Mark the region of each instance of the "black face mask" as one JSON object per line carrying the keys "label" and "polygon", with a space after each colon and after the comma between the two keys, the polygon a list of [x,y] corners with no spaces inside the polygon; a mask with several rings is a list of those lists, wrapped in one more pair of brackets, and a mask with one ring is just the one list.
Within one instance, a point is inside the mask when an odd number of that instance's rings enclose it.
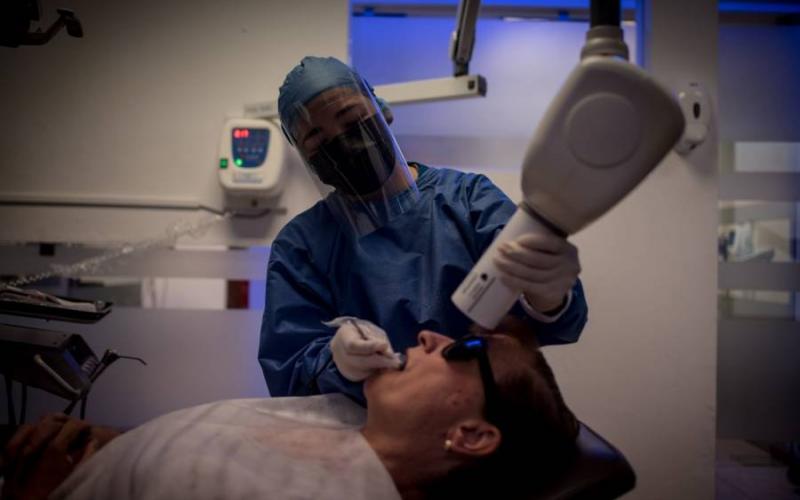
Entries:
{"label": "black face mask", "polygon": [[308,162],[313,170],[323,183],[330,185],[345,193],[353,195],[362,195],[374,192],[381,188],[394,170],[395,156],[390,133],[380,121],[372,116],[353,124],[342,134],[322,144]]}

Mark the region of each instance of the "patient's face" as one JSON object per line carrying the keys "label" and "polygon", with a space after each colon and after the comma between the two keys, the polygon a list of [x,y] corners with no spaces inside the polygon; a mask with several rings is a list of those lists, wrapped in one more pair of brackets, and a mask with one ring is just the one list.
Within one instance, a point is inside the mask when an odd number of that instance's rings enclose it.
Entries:
{"label": "patient's face", "polygon": [[[465,361],[447,361],[440,352],[454,340],[431,331],[422,331],[418,336],[418,345],[408,350],[406,368],[401,371],[384,371],[367,380],[364,387],[368,403],[370,418],[391,419],[395,425],[405,422],[410,426],[448,426],[454,419],[467,418],[483,418],[484,398],[484,389],[477,360]],[[505,335],[492,335],[489,350],[490,361],[496,376],[504,349],[514,348],[515,339]]]}

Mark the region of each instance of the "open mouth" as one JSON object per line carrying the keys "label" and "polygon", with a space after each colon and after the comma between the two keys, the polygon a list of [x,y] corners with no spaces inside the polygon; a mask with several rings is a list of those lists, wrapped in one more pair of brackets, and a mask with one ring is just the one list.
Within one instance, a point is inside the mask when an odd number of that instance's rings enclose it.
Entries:
{"label": "open mouth", "polygon": [[397,353],[396,355],[400,362],[401,363],[399,367],[398,366],[398,371],[401,371],[405,369],[407,362],[407,355],[404,353]]}

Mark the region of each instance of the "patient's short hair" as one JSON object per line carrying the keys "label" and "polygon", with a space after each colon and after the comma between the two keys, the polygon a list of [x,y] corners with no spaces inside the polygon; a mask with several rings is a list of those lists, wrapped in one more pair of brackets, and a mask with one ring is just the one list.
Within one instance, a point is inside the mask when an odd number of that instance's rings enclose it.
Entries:
{"label": "patient's short hair", "polygon": [[516,317],[508,316],[492,331],[473,327],[472,332],[489,336],[493,333],[507,334],[518,340],[522,348],[501,359],[503,365],[498,367],[498,356],[492,356],[493,369],[498,389],[498,410],[501,420],[496,423],[502,434],[500,446],[492,455],[469,464],[452,474],[443,482],[441,491],[434,497],[475,498],[526,498],[551,483],[554,478],[564,470],[575,454],[578,423],[573,413],[566,405],[551,369],[540,350],[534,333],[528,323]]}

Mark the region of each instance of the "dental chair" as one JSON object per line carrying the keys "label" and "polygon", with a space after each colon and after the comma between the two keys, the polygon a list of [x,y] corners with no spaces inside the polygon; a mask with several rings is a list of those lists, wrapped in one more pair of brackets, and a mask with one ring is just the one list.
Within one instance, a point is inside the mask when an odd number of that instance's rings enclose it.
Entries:
{"label": "dental chair", "polygon": [[615,499],[635,488],[636,478],[635,473],[623,454],[607,441],[583,423],[581,423],[577,440],[578,450],[572,463],[560,477],[555,478],[549,487],[535,497],[535,500],[604,500]]}

